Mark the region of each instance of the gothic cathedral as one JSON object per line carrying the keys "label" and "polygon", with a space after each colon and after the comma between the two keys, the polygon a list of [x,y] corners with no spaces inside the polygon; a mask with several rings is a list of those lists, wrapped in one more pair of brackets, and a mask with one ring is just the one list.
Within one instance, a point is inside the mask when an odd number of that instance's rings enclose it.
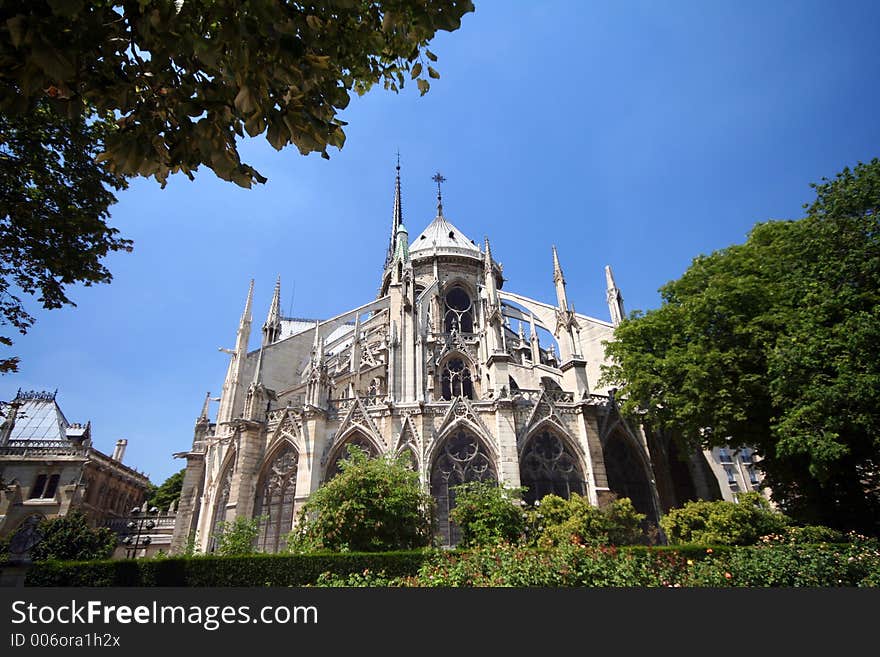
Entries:
{"label": "gothic cathedral", "polygon": [[585,496],[597,506],[617,497],[630,497],[636,509],[653,521],[675,501],[700,496],[696,456],[684,458],[670,452],[672,443],[648,436],[641,427],[628,424],[618,413],[613,391],[597,387],[604,348],[624,314],[622,298],[609,267],[605,267],[610,322],[577,313],[567,297],[566,283],[555,247],[552,252],[555,305],[503,290],[503,266],[493,258],[488,238],[480,248],[444,216],[438,176],[438,214],[413,241],[403,223],[398,165],[390,242],[377,298],[327,320],[311,322],[280,316],[280,279],[262,329],[261,348],[247,351],[251,331],[253,282],[247,296],[214,422],[209,419],[207,398],[189,451],[175,455],[188,461],[171,551],[180,551],[191,541],[202,551],[211,551],[217,523],[240,516],[263,516],[258,548],[269,553],[283,549],[284,539],[308,495],[336,474],[349,445],[357,445],[372,454],[405,454],[435,500],[441,542],[455,544],[457,529],[449,519],[456,484],[477,480],[494,480],[527,488],[527,503],[548,494]]}

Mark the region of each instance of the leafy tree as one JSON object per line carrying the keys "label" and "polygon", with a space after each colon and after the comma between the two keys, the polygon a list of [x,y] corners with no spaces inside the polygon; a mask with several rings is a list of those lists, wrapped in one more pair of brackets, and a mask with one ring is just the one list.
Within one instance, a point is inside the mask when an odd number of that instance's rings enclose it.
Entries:
{"label": "leafy tree", "polygon": [[[111,0],[14,0],[0,3],[0,324],[24,334],[34,322],[18,294],[34,294],[46,310],[74,303],[66,296],[65,285],[111,282],[111,274],[100,262],[107,252],[132,249],[107,223],[107,210],[130,175],[154,176],[164,186],[169,175],[180,171],[191,179],[202,164],[224,179],[245,187],[267,180],[239,157],[238,144],[245,136],[263,135],[276,150],[293,143],[303,155],[343,146],[345,122],[336,116],[348,105],[351,93],[364,94],[377,82],[396,92],[410,77],[424,95],[439,74],[431,64],[438,58],[426,47],[438,31],[454,31],[473,6],[470,0],[340,0],[301,3],[288,0],[169,0],[130,2]],[[0,358],[0,373],[17,371],[18,357]],[[12,337],[0,334],[0,345],[11,346]]]}
{"label": "leafy tree", "polygon": [[607,350],[614,364],[605,370],[605,383],[620,385],[624,411],[637,414],[650,428],[669,432],[687,446],[751,445],[756,449],[774,498],[786,513],[801,522],[876,533],[880,528],[880,338],[880,162],[876,158],[814,186],[817,196],[801,220],[758,223],[744,243],[696,259],[682,277],[661,288],[663,303],[659,309],[634,314],[621,324]]}
{"label": "leafy tree", "polygon": [[[117,201],[112,191],[126,187],[125,180],[94,161],[113,127],[106,120],[60,117],[47,102],[41,100],[26,114],[13,116],[0,111],[0,326],[9,326],[24,335],[35,319],[24,309],[20,294],[36,295],[43,308],[52,309],[74,303],[68,298],[65,286],[78,283],[86,285],[109,282],[112,276],[100,260],[111,251],[131,251],[131,241],[118,238],[118,231],[108,226],[109,207]],[[0,373],[17,370],[18,357],[0,358]],[[0,344],[11,347],[12,339],[7,335],[0,335]]]}
{"label": "leafy tree", "polygon": [[72,512],[63,516],[41,520],[37,528],[43,538],[30,552],[31,559],[35,561],[56,560],[93,560],[110,559],[118,542],[116,534],[107,527],[93,528],[89,526],[86,518],[81,512]]}
{"label": "leafy tree", "polygon": [[304,155],[315,151],[328,158],[327,147],[342,147],[345,137],[338,113],[348,105],[351,93],[363,94],[378,82],[396,92],[410,77],[424,94],[439,73],[431,65],[437,57],[426,48],[437,32],[458,30],[463,15],[474,10],[471,0],[332,0],[304,2],[285,0],[168,0],[129,2],[114,0],[12,0],[0,6],[0,113],[26,115],[37,102],[48,99],[62,116],[78,117],[87,105],[100,115],[115,114],[119,129],[108,138],[102,160],[115,174],[153,176],[163,184],[171,173],[182,172],[190,177],[203,164],[220,177],[246,187],[266,179],[239,158],[237,142],[245,136],[263,135],[276,150],[293,143]]}
{"label": "leafy tree", "polygon": [[217,532],[213,535],[216,541],[216,554],[223,556],[237,556],[253,554],[256,552],[255,544],[259,534],[260,523],[265,519],[264,517],[246,518],[238,516],[232,521],[224,521],[219,523]]}
{"label": "leafy tree", "polygon": [[521,504],[522,489],[507,488],[492,481],[473,481],[453,487],[455,498],[455,505],[450,512],[450,517],[459,527],[462,535],[461,546],[466,547],[494,544],[500,542],[516,543],[521,539],[525,530],[525,521]]}
{"label": "leafy tree", "polygon": [[765,498],[756,492],[742,493],[739,502],[720,501],[692,501],[679,508],[671,509],[660,521],[670,543],[674,544],[695,543],[707,545],[755,545],[761,537],[785,532],[792,521],[786,516],[773,510]]}
{"label": "leafy tree", "polygon": [[288,549],[294,551],[328,550],[337,551],[382,551],[419,548],[431,545],[433,535],[433,499],[422,489],[417,473],[409,468],[407,456],[369,458],[366,452],[357,446],[349,446],[347,458],[340,462],[341,472],[314,492],[304,507],[295,530],[287,537]]}
{"label": "leafy tree", "polygon": [[166,510],[174,503],[178,502],[181,495],[183,480],[186,469],[186,467],[166,478],[164,483],[157,487],[153,486],[153,488],[147,502],[148,507],[156,507],[162,510]]}
{"label": "leafy tree", "polygon": [[629,545],[643,543],[646,538],[641,526],[646,516],[637,512],[628,498],[616,499],[605,507],[596,507],[585,497],[574,494],[567,500],[555,495],[548,495],[541,499],[539,504],[528,512],[530,524],[535,542],[542,547],[558,546],[573,543],[596,546],[603,545]]}

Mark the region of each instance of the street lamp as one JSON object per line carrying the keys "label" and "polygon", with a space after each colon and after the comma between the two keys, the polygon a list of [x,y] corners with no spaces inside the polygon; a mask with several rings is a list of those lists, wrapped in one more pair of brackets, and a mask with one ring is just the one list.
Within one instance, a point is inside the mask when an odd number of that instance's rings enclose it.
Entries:
{"label": "street lamp", "polygon": [[[148,515],[140,516],[141,512],[140,508],[136,507],[131,510],[132,520],[127,523],[128,534],[123,538],[122,542],[127,546],[126,550],[127,558],[136,558],[138,549],[147,547],[151,542],[151,537],[143,534],[147,531],[151,530],[156,526],[156,522]],[[158,508],[154,506],[144,513],[156,516],[160,513]]]}

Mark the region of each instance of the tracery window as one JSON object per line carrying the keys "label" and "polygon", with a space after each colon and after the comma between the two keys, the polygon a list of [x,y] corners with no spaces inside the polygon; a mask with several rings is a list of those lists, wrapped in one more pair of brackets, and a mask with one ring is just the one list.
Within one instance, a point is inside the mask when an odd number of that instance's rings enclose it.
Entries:
{"label": "tracery window", "polygon": [[264,470],[258,489],[258,495],[255,507],[255,517],[261,517],[259,534],[256,547],[263,552],[277,552],[284,547],[284,537],[292,528],[294,516],[294,506],[298,460],[298,452],[293,445],[288,444],[280,450]]}
{"label": "tracery window", "polygon": [[348,458],[348,450],[350,446],[355,446],[360,448],[366,452],[370,458],[375,458],[379,454],[371,441],[360,433],[353,433],[335,453],[328,465],[326,471],[327,475],[326,480],[328,481],[341,472],[340,462]]}
{"label": "tracery window", "polygon": [[444,301],[445,308],[444,313],[444,329],[448,334],[454,330],[459,333],[473,333],[473,306],[470,298],[466,291],[460,287],[453,287],[446,295]]}
{"label": "tracery window", "polygon": [[522,455],[520,472],[522,485],[527,488],[523,498],[529,505],[549,494],[553,494],[568,499],[572,493],[585,495],[585,482],[577,458],[565,441],[551,431],[545,430],[530,439]]}
{"label": "tracery window", "polygon": [[441,395],[443,399],[448,400],[461,396],[470,399],[474,399],[473,390],[473,384],[470,370],[462,358],[451,358],[445,364],[441,373]]}
{"label": "tracery window", "polygon": [[633,441],[628,440],[622,434],[616,434],[609,437],[603,445],[603,453],[609,489],[619,497],[629,497],[637,511],[646,515],[648,521],[657,521],[658,517],[653,501],[652,487],[643,460],[639,456]]}
{"label": "tracery window", "polygon": [[455,492],[452,487],[465,483],[476,481],[498,481],[490,454],[481,440],[474,434],[464,429],[460,429],[444,442],[432,468],[431,475],[431,493],[435,500],[439,535],[445,544],[454,545],[460,541],[460,529],[449,519],[449,514],[455,505]]}

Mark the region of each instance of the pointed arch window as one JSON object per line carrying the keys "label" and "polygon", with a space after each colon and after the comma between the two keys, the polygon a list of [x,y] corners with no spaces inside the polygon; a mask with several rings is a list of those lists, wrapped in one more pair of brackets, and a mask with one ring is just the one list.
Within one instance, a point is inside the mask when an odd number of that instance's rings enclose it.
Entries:
{"label": "pointed arch window", "polygon": [[226,519],[227,506],[231,487],[233,471],[234,459],[226,467],[219,484],[216,500],[209,547],[209,552],[214,552],[217,547],[217,537],[219,533],[221,525]]}
{"label": "pointed arch window", "polygon": [[435,498],[438,529],[441,539],[446,545],[456,545],[460,540],[460,529],[449,519],[449,513],[455,505],[455,492],[453,488],[460,484],[476,481],[497,481],[497,477],[491,456],[483,442],[476,435],[465,429],[460,429],[445,440],[431,470],[431,494]]}
{"label": "pointed arch window", "polygon": [[374,458],[378,456],[378,451],[371,441],[361,433],[355,432],[335,451],[333,458],[329,462],[326,471],[327,475],[325,480],[328,481],[341,472],[340,463],[348,457],[348,450],[350,446],[355,446],[366,452],[370,458]]}
{"label": "pointed arch window", "polygon": [[554,494],[568,500],[572,493],[584,495],[586,490],[584,478],[575,453],[563,439],[554,433],[545,429],[531,438],[527,444],[522,456],[520,471],[522,485],[527,488],[523,498],[529,505],[549,494]]}
{"label": "pointed arch window", "polygon": [[293,445],[288,444],[283,448],[266,464],[258,489],[258,496],[255,507],[255,517],[261,517],[260,532],[257,541],[257,548],[263,552],[276,552],[285,547],[284,536],[293,529],[294,507],[299,453]]}
{"label": "pointed arch window", "polygon": [[652,485],[642,458],[640,456],[634,443],[619,432],[614,432],[603,444],[603,454],[608,482],[608,487],[619,497],[629,497],[637,511],[646,515],[649,521],[657,521],[658,517],[653,500]]}
{"label": "pointed arch window", "polygon": [[455,331],[459,333],[473,333],[473,305],[470,297],[464,289],[460,287],[454,287],[446,293],[444,300],[445,311],[444,312],[444,330],[448,333]]}
{"label": "pointed arch window", "polygon": [[473,383],[470,369],[462,358],[451,358],[445,364],[441,372],[441,395],[444,400],[450,400],[456,397],[462,396],[468,399],[474,399]]}

